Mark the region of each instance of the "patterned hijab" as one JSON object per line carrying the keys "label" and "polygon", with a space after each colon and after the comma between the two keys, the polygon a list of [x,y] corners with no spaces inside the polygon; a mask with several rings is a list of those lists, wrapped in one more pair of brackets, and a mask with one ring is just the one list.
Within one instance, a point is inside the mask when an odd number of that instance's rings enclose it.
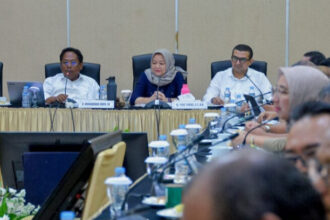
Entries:
{"label": "patterned hijab", "polygon": [[309,101],[317,100],[320,90],[324,87],[329,84],[329,79],[321,71],[314,67],[306,66],[296,66],[292,67],[283,67],[279,68],[279,73],[278,78],[283,74],[288,83],[289,97],[290,107],[289,111],[291,112],[294,108],[303,103]]}
{"label": "patterned hijab", "polygon": [[151,66],[152,61],[153,57],[157,54],[161,54],[164,57],[166,65],[166,70],[165,74],[160,77],[156,76],[152,71],[151,68],[145,70],[145,73],[147,77],[150,82],[156,85],[161,86],[167,85],[171,83],[175,77],[177,72],[181,72],[185,78],[187,74],[187,72],[183,70],[183,69],[179,67],[175,67],[175,60],[173,54],[171,53],[166,49],[157,49],[152,55],[150,66]]}

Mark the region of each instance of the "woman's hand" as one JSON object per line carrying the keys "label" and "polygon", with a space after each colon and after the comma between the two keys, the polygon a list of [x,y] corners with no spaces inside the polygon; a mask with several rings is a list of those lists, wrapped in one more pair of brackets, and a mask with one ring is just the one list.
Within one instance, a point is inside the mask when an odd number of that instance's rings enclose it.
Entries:
{"label": "woman's hand", "polygon": [[[249,121],[245,123],[245,130],[248,131],[249,131],[257,126],[258,126],[261,124],[255,121]],[[256,129],[251,132],[252,134],[256,134],[263,135],[267,132],[261,127],[260,127]]]}
{"label": "woman's hand", "polygon": [[[158,91],[158,99],[161,101],[167,102],[167,98],[166,97],[162,92]],[[157,98],[157,91],[155,91],[152,96],[151,95],[152,100],[156,100]]]}
{"label": "woman's hand", "polygon": [[273,119],[278,116],[277,112],[271,111],[264,111],[266,112],[262,112],[258,117],[257,121],[260,123],[262,123],[262,121],[266,120],[270,120]]}
{"label": "woman's hand", "polygon": [[247,132],[243,131],[241,131],[239,135],[240,136],[238,136],[234,139],[232,141],[232,145],[233,147],[237,147],[237,145],[242,144],[243,141],[245,137]]}

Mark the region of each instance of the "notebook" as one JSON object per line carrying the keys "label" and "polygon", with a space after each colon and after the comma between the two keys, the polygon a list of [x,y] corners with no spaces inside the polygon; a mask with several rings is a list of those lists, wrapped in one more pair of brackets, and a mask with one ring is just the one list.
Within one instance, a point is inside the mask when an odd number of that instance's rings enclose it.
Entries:
{"label": "notebook", "polygon": [[29,86],[29,90],[32,97],[33,91],[36,91],[37,99],[37,103],[38,107],[42,107],[45,106],[44,94],[43,87],[43,83],[41,82],[31,82],[13,81],[8,81],[7,83],[8,91],[10,102],[13,107],[21,107],[22,105],[22,92],[25,85]]}

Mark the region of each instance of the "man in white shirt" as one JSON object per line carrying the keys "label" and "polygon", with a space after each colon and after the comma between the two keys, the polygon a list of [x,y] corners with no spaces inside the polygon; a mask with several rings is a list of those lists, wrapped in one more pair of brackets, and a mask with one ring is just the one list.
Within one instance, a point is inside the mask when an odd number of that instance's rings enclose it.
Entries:
{"label": "man in white shirt", "polygon": [[92,78],[87,76],[79,73],[83,67],[83,55],[79,50],[74,48],[69,47],[64,49],[63,49],[60,55],[60,60],[62,73],[59,73],[52,77],[47,77],[43,85],[45,100],[46,104],[50,104],[56,102],[63,103],[69,98],[74,100],[81,99],[99,99],[99,86],[97,82]]}
{"label": "man in white shirt", "polygon": [[250,87],[253,86],[254,90],[256,96],[260,95],[259,88],[263,94],[268,93],[270,94],[264,96],[264,98],[269,99],[271,98],[272,87],[270,83],[265,74],[248,67],[253,63],[253,52],[250,46],[242,44],[233,47],[231,59],[232,66],[226,70],[218,72],[213,78],[203,98],[203,100],[209,103],[220,105],[224,105],[224,93],[226,88],[229,88],[231,92],[231,99],[235,99],[239,93],[243,99],[243,94],[249,94]]}

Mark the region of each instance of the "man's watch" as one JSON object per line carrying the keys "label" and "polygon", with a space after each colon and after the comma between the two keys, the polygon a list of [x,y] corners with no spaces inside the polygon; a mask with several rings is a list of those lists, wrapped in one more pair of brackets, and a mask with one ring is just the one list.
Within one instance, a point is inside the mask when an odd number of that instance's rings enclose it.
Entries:
{"label": "man's watch", "polygon": [[271,128],[269,125],[264,125],[264,128],[267,133],[270,132]]}

